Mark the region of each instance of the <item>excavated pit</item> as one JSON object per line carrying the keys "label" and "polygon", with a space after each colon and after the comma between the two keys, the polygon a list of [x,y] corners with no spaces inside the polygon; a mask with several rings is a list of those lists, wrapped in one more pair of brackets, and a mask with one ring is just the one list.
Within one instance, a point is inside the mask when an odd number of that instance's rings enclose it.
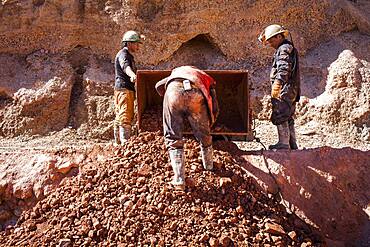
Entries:
{"label": "excavated pit", "polygon": [[[38,1],[1,1],[0,94],[6,97],[0,104],[0,211],[0,220],[5,228],[1,233],[0,246],[79,245],[157,245],[241,245],[248,243],[277,246],[332,246],[369,246],[369,165],[369,26],[369,1],[314,1],[288,2],[279,0],[271,4],[264,1],[217,1],[216,5],[208,1],[75,1],[53,2]],[[112,138],[112,101],[114,73],[111,61],[117,51],[123,30],[134,27],[148,36],[138,57],[141,68],[163,70],[190,63],[204,69],[249,69],[248,81],[256,90],[251,106],[266,120],[268,112],[263,95],[269,94],[268,69],[273,51],[261,47],[255,40],[262,28],[271,24],[271,13],[282,13],[275,19],[290,29],[301,54],[304,99],[297,109],[297,135],[301,150],[290,152],[262,152],[250,143],[237,143],[241,150],[230,142],[215,143],[215,157],[220,169],[211,174],[202,170],[196,143],[188,142],[186,148],[188,182],[190,187],[185,194],[175,197],[167,191],[167,184],[172,174],[163,146],[162,137],[152,133],[143,133],[124,148],[115,148],[106,141]],[[276,141],[275,127],[257,119],[257,132],[266,145]],[[318,227],[321,237],[310,227],[286,212],[271,193],[280,188],[286,208],[292,209],[310,224]],[[160,104],[144,114],[156,117],[149,120],[149,131],[161,130]],[[231,178],[232,183],[222,188],[220,178]],[[45,153],[41,150],[63,146],[59,152]],[[345,49],[355,54],[343,53],[338,64],[331,65]],[[64,169],[68,168],[72,178],[65,179]],[[95,54],[101,54],[103,59],[99,62]],[[85,151],[89,144],[95,151]],[[38,175],[31,172],[42,167]],[[91,48],[94,52],[86,63]],[[18,224],[13,225],[19,216]]]}

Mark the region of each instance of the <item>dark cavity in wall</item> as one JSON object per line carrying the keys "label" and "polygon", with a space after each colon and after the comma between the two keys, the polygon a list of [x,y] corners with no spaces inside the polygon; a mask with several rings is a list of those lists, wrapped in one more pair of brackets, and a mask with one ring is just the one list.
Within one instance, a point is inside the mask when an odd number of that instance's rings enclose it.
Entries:
{"label": "dark cavity in wall", "polygon": [[192,65],[197,67],[201,69],[216,69],[224,67],[226,63],[226,56],[222,52],[209,34],[200,34],[186,42],[181,45],[178,50],[173,53],[169,60],[163,63],[158,66],[160,68],[167,69],[171,69],[178,66],[187,65]]}
{"label": "dark cavity in wall", "polygon": [[68,60],[71,64],[75,72],[74,78],[74,82],[71,93],[69,109],[69,115],[68,126],[74,128],[78,128],[77,118],[76,114],[79,101],[84,89],[83,80],[83,76],[86,71],[86,68],[88,64],[90,54],[90,50],[82,47],[78,46],[66,54]]}

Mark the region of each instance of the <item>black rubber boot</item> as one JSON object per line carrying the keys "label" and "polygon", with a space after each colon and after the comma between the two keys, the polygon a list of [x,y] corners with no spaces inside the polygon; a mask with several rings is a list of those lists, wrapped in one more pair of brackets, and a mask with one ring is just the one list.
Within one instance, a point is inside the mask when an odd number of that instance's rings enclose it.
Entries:
{"label": "black rubber boot", "polygon": [[290,135],[289,142],[290,148],[293,150],[297,150],[298,148],[296,137],[294,125],[294,123],[289,125],[289,131]]}
{"label": "black rubber boot", "polygon": [[270,150],[275,149],[290,149],[289,140],[290,135],[289,132],[289,127],[287,122],[282,123],[284,124],[277,125],[278,133],[278,143],[269,146],[269,148]]}

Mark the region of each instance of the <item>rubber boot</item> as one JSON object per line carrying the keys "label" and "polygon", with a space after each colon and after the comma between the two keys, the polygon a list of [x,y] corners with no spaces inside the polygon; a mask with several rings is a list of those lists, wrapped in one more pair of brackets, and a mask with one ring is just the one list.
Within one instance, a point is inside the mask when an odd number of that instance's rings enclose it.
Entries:
{"label": "rubber boot", "polygon": [[184,153],[183,149],[177,149],[173,150],[170,150],[169,152],[171,164],[172,168],[173,168],[174,176],[172,181],[171,184],[175,186],[176,189],[185,189],[185,170],[184,157]]}
{"label": "rubber boot", "polygon": [[202,161],[204,169],[209,170],[213,170],[213,150],[212,146],[210,146],[205,148],[201,147],[201,149]]}
{"label": "rubber boot", "polygon": [[119,129],[119,135],[121,144],[123,144],[127,142],[131,135],[131,127],[125,126],[126,127],[120,126]]}
{"label": "rubber boot", "polygon": [[114,126],[114,144],[119,145],[121,144],[120,136],[119,132],[119,128],[118,126]]}
{"label": "rubber boot", "polygon": [[269,146],[269,149],[288,149],[290,148],[289,143],[289,138],[290,136],[289,131],[289,127],[287,122],[285,122],[277,126],[278,132],[278,143]]}
{"label": "rubber boot", "polygon": [[296,137],[295,131],[294,124],[290,124],[292,125],[289,125],[289,131],[290,135],[289,142],[290,148],[293,150],[297,150],[298,148]]}

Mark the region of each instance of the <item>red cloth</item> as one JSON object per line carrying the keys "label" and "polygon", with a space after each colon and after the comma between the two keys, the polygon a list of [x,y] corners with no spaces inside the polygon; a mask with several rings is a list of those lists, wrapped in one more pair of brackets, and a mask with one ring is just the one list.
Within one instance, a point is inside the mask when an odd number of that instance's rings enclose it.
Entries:
{"label": "red cloth", "polygon": [[196,84],[200,82],[201,83],[203,84],[209,95],[210,86],[215,84],[216,83],[213,78],[201,70],[191,66],[180,66],[182,67],[175,68],[172,72],[170,76],[167,81],[169,82],[171,80],[177,78],[187,79],[191,81]]}
{"label": "red cloth", "polygon": [[209,109],[210,119],[211,125],[213,125],[216,120],[216,116],[214,116],[214,110],[212,102],[212,98],[210,94],[210,87],[215,85],[216,83],[214,79],[203,71],[192,66],[183,66],[173,69],[171,75],[165,79],[167,83],[166,82],[166,87],[167,89],[167,84],[171,82],[172,80],[177,78],[182,79],[187,79],[194,83],[196,87],[200,89],[206,99],[208,108]]}

